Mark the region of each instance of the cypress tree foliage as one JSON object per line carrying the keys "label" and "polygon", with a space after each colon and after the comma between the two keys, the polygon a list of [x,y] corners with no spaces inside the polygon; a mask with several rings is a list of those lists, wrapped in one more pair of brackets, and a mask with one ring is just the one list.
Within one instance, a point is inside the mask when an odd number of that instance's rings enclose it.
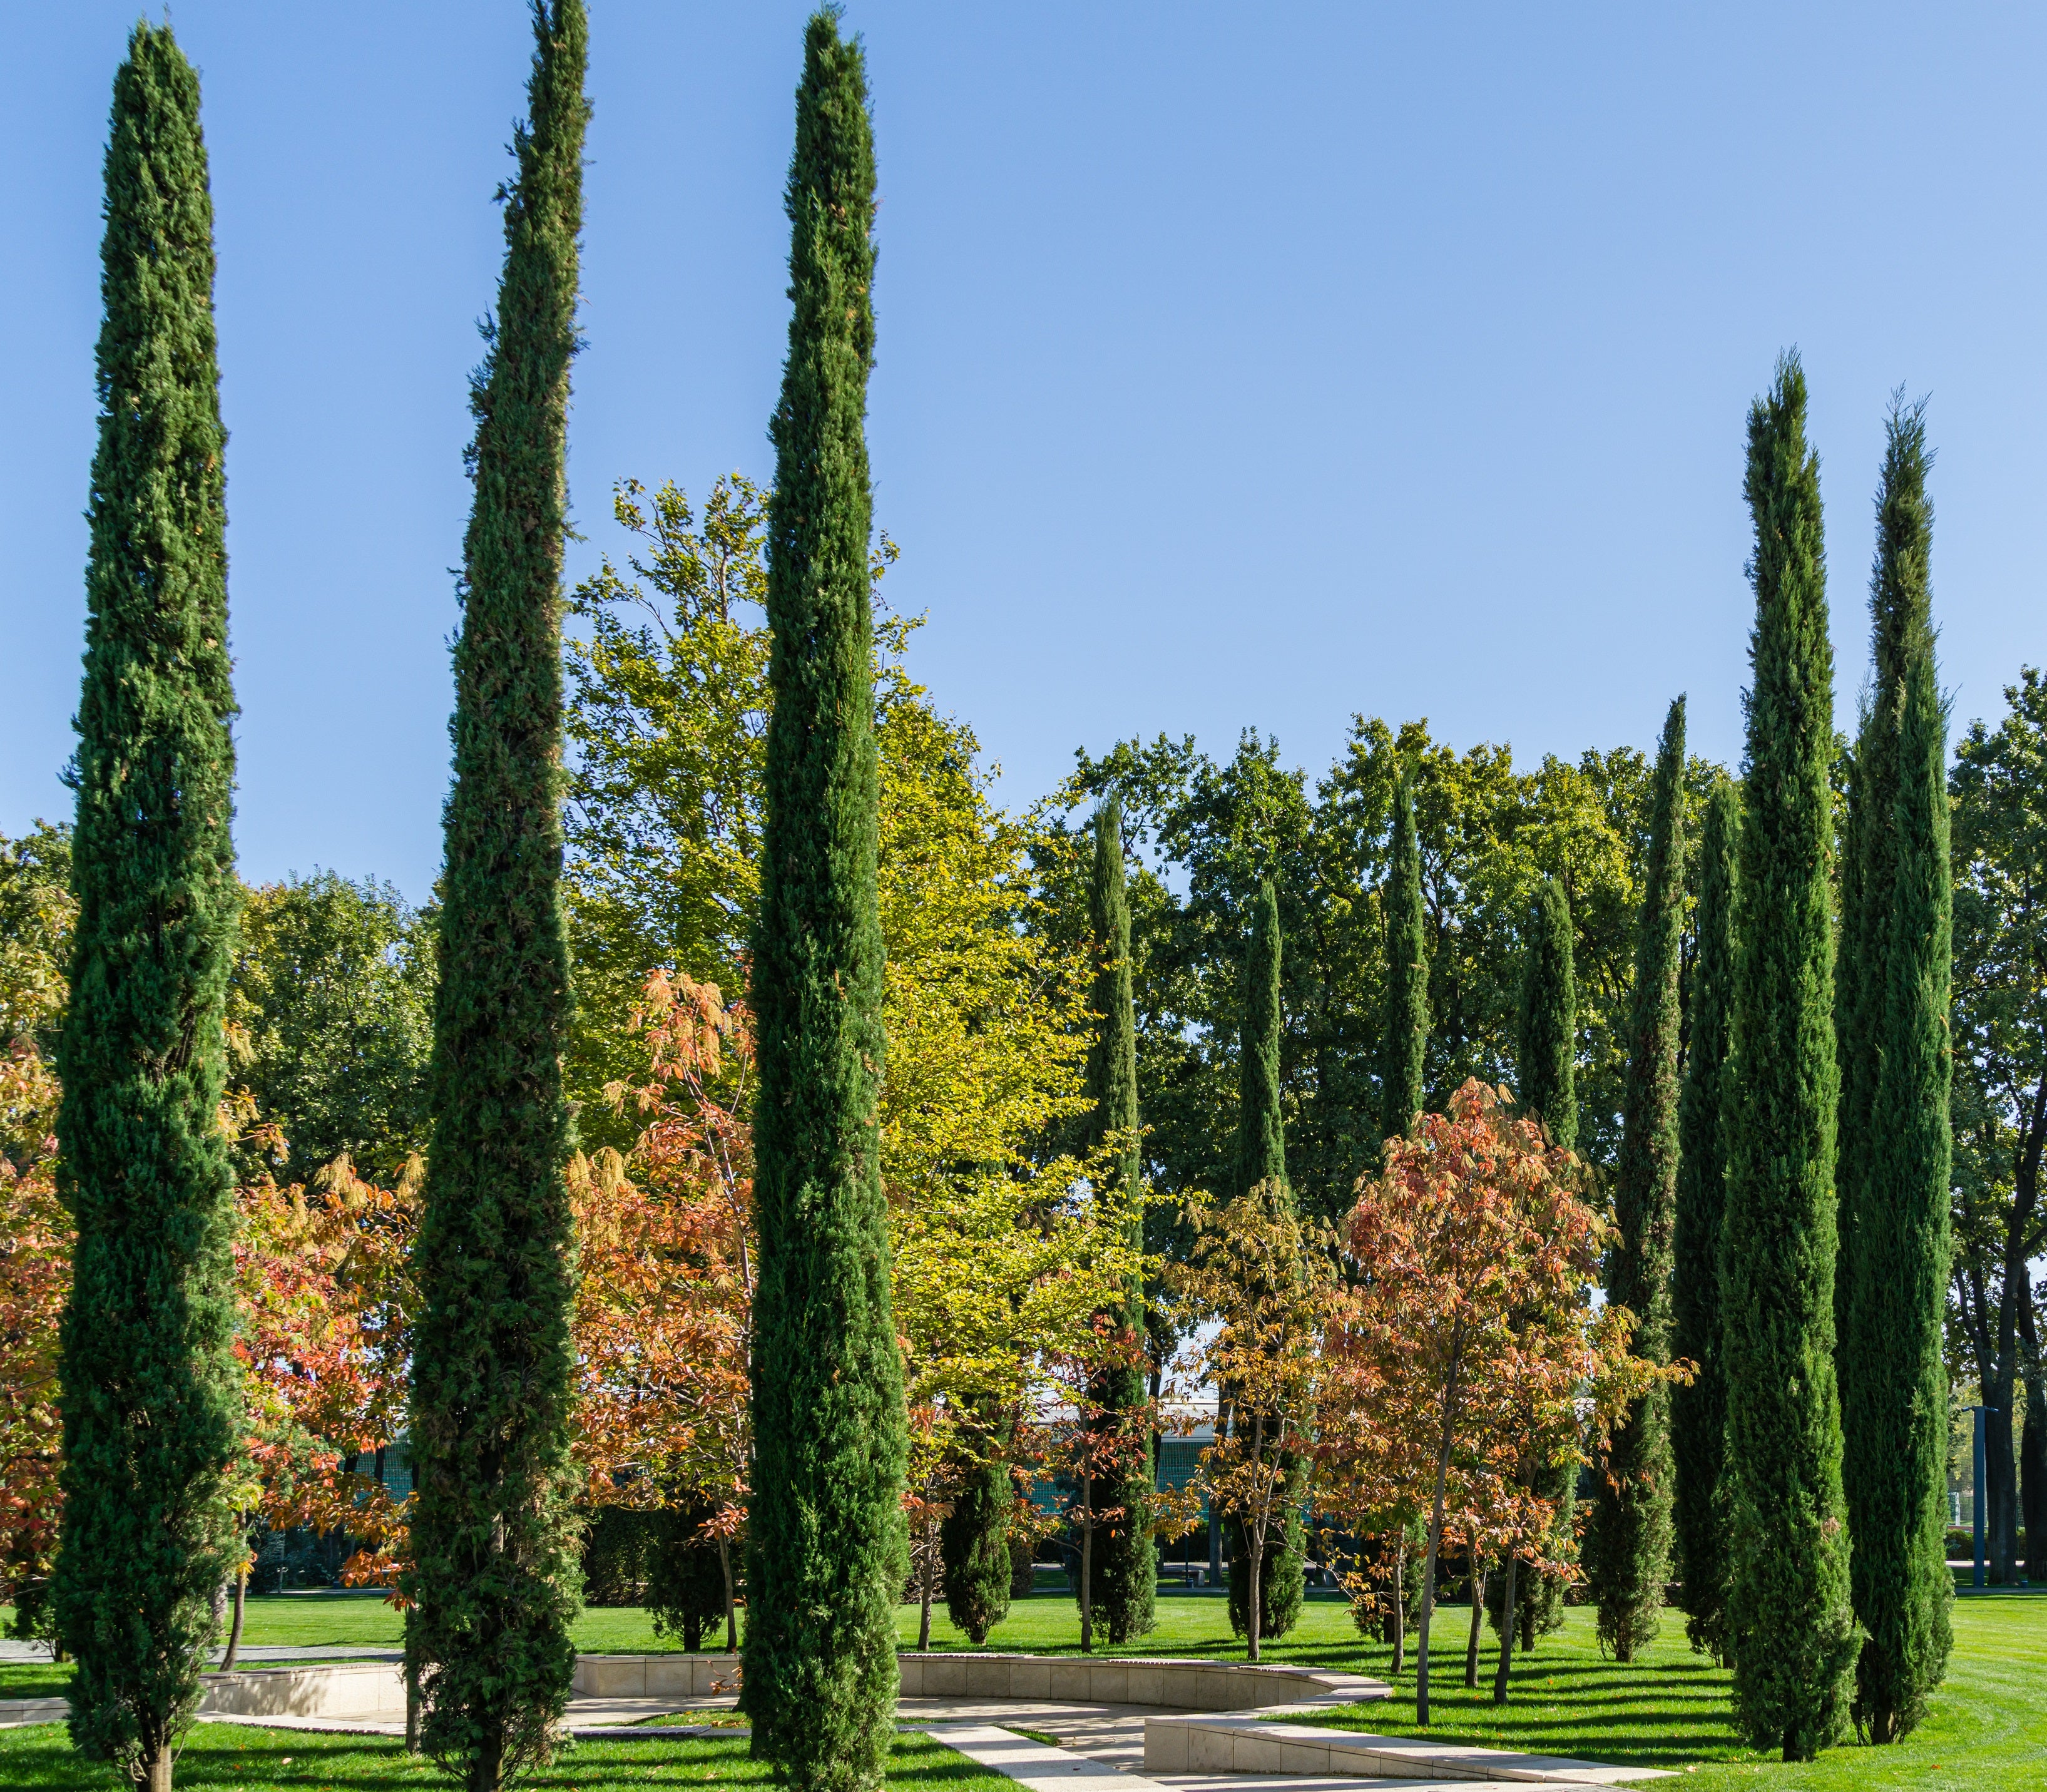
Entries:
{"label": "cypress tree foliage", "polygon": [[1703,822],[1697,881],[1697,946],[1692,979],[1690,1032],[1678,1117],[1680,1151],[1677,1179],[1673,1285],[1673,1354],[1697,1365],[1693,1380],[1672,1390],[1671,1433],[1675,1482],[1674,1515],[1674,1559],[1691,1646],[1724,1662],[1728,1658],[1726,1607],[1728,1512],[1724,1472],[1727,1402],[1723,1356],[1720,1261],[1726,1168],[1724,1120],[1731,1039],[1736,851],[1740,824],[1740,798],[1733,784],[1722,779],[1708,796]]}
{"label": "cypress tree foliage", "polygon": [[822,10],[808,20],[787,194],[793,308],[782,392],[771,428],[778,460],[768,531],[772,710],[766,749],[765,815],[752,984],[758,1039],[756,1206],[760,1240],[753,1353],[754,1461],[742,1705],[753,1720],[752,1749],[801,1792],[878,1787],[892,1740],[897,1680],[894,1613],[908,1568],[901,1500],[907,1437],[875,1118],[885,1042],[881,1023],[883,955],[877,900],[877,768],[871,718],[870,488],[864,429],[865,385],[873,354],[875,165],[861,48]]}
{"label": "cypress tree foliage", "polygon": [[[1654,776],[1650,828],[1637,935],[1622,1140],[1615,1179],[1618,1238],[1606,1266],[1608,1299],[1635,1313],[1634,1353],[1658,1364],[1670,1361],[1675,1184],[1678,1159],[1680,972],[1685,904],[1682,778],[1685,757],[1685,702],[1681,695],[1670,708]],[[1673,1479],[1667,1384],[1659,1383],[1633,1406],[1614,1431],[1608,1468],[1586,1531],[1585,1558],[1602,1643],[1626,1662],[1655,1636],[1670,1566]]]}
{"label": "cypress tree foliage", "polygon": [[[1136,1190],[1142,1177],[1130,925],[1119,803],[1112,799],[1096,813],[1089,908],[1097,965],[1091,1006],[1099,1019],[1087,1066],[1085,1089],[1091,1101],[1085,1146],[1109,1151],[1114,1186],[1121,1191]],[[1101,1490],[1100,1503],[1123,1514],[1097,1531],[1091,1550],[1090,1608],[1118,1644],[1151,1631],[1155,1623],[1156,1552],[1149,1530],[1155,1484],[1149,1437],[1140,1457],[1133,1446],[1114,1485]],[[1146,1391],[1142,1361],[1133,1357],[1111,1365],[1099,1376],[1094,1396],[1105,1424],[1123,1430],[1143,1426]],[[1124,1307],[1109,1318],[1141,1349],[1146,1333],[1144,1290],[1134,1281]],[[1132,1244],[1142,1249],[1142,1215],[1133,1215]]]}
{"label": "cypress tree foliage", "polygon": [[[1895,1741],[1916,1726],[1950,1653],[1952,1582],[1945,1565],[1947,1386],[1941,1348],[1950,1243],[1952,898],[1944,716],[1937,683],[1927,567],[1931,517],[1923,486],[1927,457],[1922,412],[1894,404],[1879,506],[1879,548],[1872,590],[1879,678],[1863,734],[1866,762],[1884,765],[1887,778],[1859,784],[1855,833],[1863,863],[1852,1040],[1867,1056],[1858,1080],[1871,1086],[1853,1224],[1842,1240],[1849,1297],[1843,1306],[1844,1476],[1852,1534],[1852,1578],[1855,1613],[1867,1634],[1859,1658],[1855,1718],[1876,1743]],[[1894,733],[1889,728],[1888,654],[1898,687]],[[1889,813],[1875,806],[1888,784]]]}
{"label": "cypress tree foliage", "polygon": [[1837,1079],[1832,1017],[1828,857],[1831,842],[1832,684],[1817,464],[1805,441],[1806,385],[1795,354],[1781,359],[1771,392],[1750,412],[1746,491],[1756,531],[1751,575],[1756,596],[1737,891],[1732,1062],[1724,1114],[1728,1162],[1723,1229],[1722,1294],[1732,1529],[1728,1607],[1736,1724],[1756,1747],[1781,1747],[1786,1759],[1809,1759],[1840,1731],[1857,1646],[1850,1603],[1840,1415],[1833,1366],[1836,1231],[1832,1175]]}
{"label": "cypress tree foliage", "polygon": [[1387,963],[1386,1005],[1380,1041],[1381,1133],[1383,1137],[1403,1136],[1412,1128],[1422,1106],[1424,1057],[1429,1028],[1426,946],[1419,850],[1410,786],[1404,776],[1395,787],[1391,833],[1391,861],[1386,890]]}
{"label": "cypress tree foliage", "polygon": [[940,1536],[946,1603],[950,1620],[978,1647],[991,1629],[1008,1615],[1012,1574],[1008,1521],[1013,1497],[1012,1479],[1007,1464],[998,1458],[973,1462],[948,1515],[942,1522]]}
{"label": "cypress tree foliage", "polygon": [[[1538,887],[1530,916],[1517,1031],[1516,1071],[1523,1106],[1540,1117],[1554,1143],[1565,1149],[1575,1149],[1577,1125],[1575,1079],[1577,1009],[1573,924],[1567,896],[1558,881],[1546,878]],[[1532,1647],[1536,1635],[1561,1627],[1564,1581],[1561,1577],[1516,1571],[1514,1579],[1518,1634],[1523,1647]],[[1575,1466],[1564,1463],[1540,1470],[1537,1492],[1555,1505],[1560,1531],[1572,1529],[1577,1479]],[[1495,1628],[1503,1624],[1507,1575],[1501,1574],[1492,1600],[1500,1610]]]}
{"label": "cypress tree foliage", "polygon": [[[1894,820],[1906,664],[1910,641],[1929,625],[1931,513],[1925,488],[1927,455],[1922,407],[1904,407],[1901,393],[1894,397],[1877,505],[1879,538],[1871,592],[1873,674],[1852,757],[1840,877],[1840,905],[1835,997],[1840,1096],[1838,1113],[1836,1335],[1844,1347],[1849,1341],[1859,1260],[1852,1241],[1870,1176],[1879,1066],[1878,1040],[1889,997],[1886,969],[1896,846]],[[1854,1442],[1858,1354],[1843,1347],[1836,1359],[1847,1443],[1843,1477],[1852,1519],[1859,1509],[1861,1457]]]}
{"label": "cypress tree foliage", "polygon": [[494,324],[473,386],[474,497],[465,544],[462,627],[455,651],[454,784],[445,811],[445,864],[431,1075],[435,1129],[415,1260],[424,1302],[414,1353],[412,1441],[417,1485],[408,1655],[420,1684],[422,1747],[478,1792],[491,1792],[549,1754],[575,1668],[570,1628],[577,1606],[574,1471],[569,1458],[574,1229],[567,1171],[575,1145],[559,1069],[570,1019],[567,950],[562,912],[560,583],[566,517],[566,415],[576,327],[587,25],[581,0],[536,4],[528,122],[514,133],[517,178],[505,192],[506,250]]}
{"label": "cypress tree foliage", "polygon": [[95,358],[101,412],[89,506],[88,624],[72,782],[77,795],[71,883],[78,901],[68,1019],[60,1039],[59,1186],[77,1225],[72,1285],[61,1326],[60,1372],[65,1449],[62,1539],[52,1594],[56,1638],[79,1664],[68,1691],[72,1742],[156,1792],[171,1786],[174,1744],[195,1713],[236,1531],[226,1475],[242,1429],[230,1253],[234,1174],[215,1117],[225,1078],[224,1003],[236,946],[239,896],[231,842],[234,697],[227,641],[223,451],[212,298],[215,254],[197,77],[168,29],[137,25],[115,80],[105,175],[104,319]]}
{"label": "cypress tree foliage", "polygon": [[[1282,929],[1275,888],[1269,879],[1262,882],[1254,903],[1244,968],[1240,1026],[1240,1090],[1235,1191],[1242,1194],[1266,1182],[1287,1186],[1286,1154],[1280,1093]],[[1267,1640],[1284,1635],[1298,1620],[1303,1597],[1306,1545],[1303,1519],[1297,1504],[1290,1504],[1281,1536],[1268,1542],[1260,1576],[1260,1637]],[[1232,1554],[1228,1605],[1233,1631],[1243,1635],[1249,1628],[1249,1554],[1241,1520],[1229,1520]]]}
{"label": "cypress tree foliage", "polygon": [[1577,1030],[1572,922],[1566,895],[1558,881],[1547,878],[1538,887],[1524,965],[1518,1035],[1517,1069],[1523,1105],[1540,1117],[1554,1144],[1568,1150],[1575,1148],[1577,1121],[1575,1080]]}

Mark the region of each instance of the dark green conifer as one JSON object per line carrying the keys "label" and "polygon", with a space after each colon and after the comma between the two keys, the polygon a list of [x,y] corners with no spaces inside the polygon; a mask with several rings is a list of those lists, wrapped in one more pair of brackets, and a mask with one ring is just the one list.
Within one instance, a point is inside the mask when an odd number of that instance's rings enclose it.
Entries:
{"label": "dark green conifer", "polygon": [[1577,1031],[1573,927],[1567,897],[1558,881],[1546,877],[1537,888],[1523,967],[1517,1051],[1518,1093],[1524,1109],[1540,1117],[1554,1144],[1566,1150],[1575,1149],[1577,1120],[1575,1078]]}
{"label": "dark green conifer", "polygon": [[1926,456],[1923,416],[1902,405],[1902,393],[1894,398],[1878,502],[1879,541],[1871,581],[1873,684],[1867,693],[1850,768],[1839,877],[1840,907],[1836,971],[1835,1010],[1840,1094],[1838,1112],[1836,1175],[1838,1252],[1836,1287],[1836,1368],[1847,1446],[1843,1478],[1852,1518],[1858,1507],[1858,1455],[1853,1439],[1857,1360],[1847,1346],[1858,1265],[1852,1241],[1868,1176],[1879,1063],[1877,1039],[1888,998],[1885,962],[1892,904],[1899,736],[1908,644],[1915,629],[1928,625],[1931,515],[1924,490]]}
{"label": "dark green conifer", "polygon": [[1722,1276],[1732,1538],[1728,1601],[1736,1724],[1751,1743],[1804,1760],[1836,1738],[1846,1715],[1857,1643],[1850,1602],[1840,1422],[1833,1367],[1836,1218],[1832,1178],[1837,1082],[1832,1013],[1829,856],[1832,838],[1832,695],[1817,463],[1805,440],[1806,385],[1796,354],[1785,356],[1770,393],[1751,408],[1746,490],[1755,527],[1751,576],[1755,593],[1738,885]]}
{"label": "dark green conifer", "polygon": [[[1650,826],[1636,938],[1622,1139],[1616,1175],[1616,1240],[1606,1265],[1608,1299],[1635,1314],[1632,1348],[1637,1356],[1660,1364],[1670,1361],[1675,1182],[1678,1158],[1680,971],[1685,902],[1682,781],[1685,755],[1685,699],[1680,696],[1670,708],[1654,776]],[[1655,1636],[1668,1574],[1674,1480],[1669,1427],[1668,1384],[1659,1383],[1632,1407],[1614,1430],[1607,1467],[1586,1532],[1584,1558],[1604,1645],[1626,1662]]]}
{"label": "dark green conifer", "polygon": [[560,1072],[570,1016],[567,952],[560,900],[561,574],[567,523],[566,419],[577,318],[588,26],[581,0],[536,4],[528,122],[514,133],[517,176],[505,192],[506,248],[496,317],[473,386],[474,495],[464,548],[462,625],[455,651],[454,784],[447,803],[431,1078],[434,1130],[415,1265],[424,1299],[413,1360],[412,1446],[416,1481],[408,1654],[420,1689],[422,1747],[478,1792],[492,1792],[550,1754],[575,1666],[570,1629],[578,1603],[569,1425],[575,1244],[568,1173],[575,1140]]}
{"label": "dark green conifer", "polygon": [[1740,822],[1739,795],[1732,783],[1722,779],[1707,798],[1697,874],[1697,946],[1692,974],[1689,1032],[1679,1114],[1680,1153],[1677,1181],[1673,1287],[1673,1354],[1696,1365],[1693,1380],[1672,1390],[1671,1430],[1675,1484],[1674,1519],[1674,1559],[1691,1646],[1723,1662],[1727,1659],[1728,1490],[1724,1480],[1727,1406],[1723,1351],[1720,1260],[1726,1167],[1724,1113],[1731,1039],[1736,860]]}
{"label": "dark green conifer", "polygon": [[764,835],[752,985],[758,1043],[756,1209],[760,1240],[753,1352],[754,1449],[742,1705],[752,1720],[752,1749],[800,1792],[878,1787],[892,1740],[896,1687],[895,1609],[908,1571],[902,1505],[907,1430],[892,1306],[888,1216],[880,1181],[876,1111],[883,1060],[883,949],[877,902],[877,765],[872,724],[871,496],[864,429],[865,390],[873,354],[875,164],[861,47],[841,37],[834,12],[809,19],[787,198],[793,308],[781,396],[771,427],[777,459],[768,533],[772,709],[766,749]]}
{"label": "dark green conifer", "polygon": [[1012,1479],[1008,1464],[998,1457],[976,1459],[966,1466],[965,1478],[941,1527],[940,1544],[946,1608],[952,1623],[977,1647],[1008,1613],[1013,1574],[1008,1523],[1013,1501]]}
{"label": "dark green conifer", "polygon": [[[1280,1094],[1282,930],[1275,887],[1268,879],[1262,883],[1253,903],[1244,975],[1240,1044],[1240,1096],[1234,1194],[1244,1194],[1261,1184],[1276,1184],[1290,1202]],[[1298,1504],[1290,1502],[1280,1535],[1268,1539],[1261,1569],[1260,1639],[1269,1640],[1284,1635],[1298,1620],[1303,1597],[1306,1548],[1304,1522]],[[1232,1556],[1228,1607],[1234,1631],[1247,1634],[1249,1619],[1249,1555],[1241,1520],[1229,1520]]]}
{"label": "dark green conifer", "polygon": [[1894,1741],[1916,1727],[1949,1655],[1952,1583],[1945,1563],[1947,1385],[1941,1347],[1949,1249],[1952,914],[1944,718],[1936,676],[1928,566],[1931,522],[1923,410],[1894,403],[1879,505],[1879,543],[1871,593],[1878,675],[1860,738],[1852,837],[1860,858],[1859,936],[1852,956],[1844,917],[1841,971],[1859,985],[1843,1002],[1844,1117],[1852,1062],[1867,1105],[1842,1128],[1844,1164],[1851,1126],[1859,1132],[1853,1223],[1843,1232],[1842,1368],[1844,1483],[1852,1538],[1852,1576],[1855,1613],[1867,1633],[1858,1666],[1855,1719],[1876,1743]]}
{"label": "dark green conifer", "polygon": [[1420,857],[1410,786],[1403,776],[1395,785],[1391,828],[1391,853],[1384,904],[1387,936],[1387,983],[1380,1044],[1381,1136],[1405,1136],[1422,1110],[1424,1059],[1429,1029],[1426,943]]}
{"label": "dark green conifer", "polygon": [[[1091,1543],[1090,1612],[1118,1644],[1151,1631],[1155,1623],[1156,1550],[1149,1531],[1155,1481],[1151,1444],[1143,1415],[1147,1395],[1142,1353],[1146,1337],[1144,1289],[1133,1280],[1124,1308],[1108,1317],[1132,1353],[1100,1372],[1093,1395],[1104,1424],[1126,1434],[1122,1449],[1112,1453],[1119,1471],[1106,1485],[1097,1485],[1097,1504],[1120,1515],[1097,1528]],[[1084,1142],[1087,1148],[1109,1152],[1112,1187],[1120,1194],[1136,1190],[1142,1176],[1129,911],[1122,848],[1120,806],[1113,798],[1097,812],[1089,906],[1097,965],[1091,1002],[1097,1024],[1088,1061],[1085,1089],[1091,1103]],[[1132,1214],[1130,1244],[1141,1252],[1143,1236],[1141,1212]]]}
{"label": "dark green conifer", "polygon": [[52,1595],[56,1639],[78,1662],[68,1689],[72,1742],[153,1792],[168,1792],[176,1743],[195,1713],[237,1531],[226,1479],[242,1430],[230,1254],[234,1176],[216,1116],[225,1079],[224,1004],[236,946],[239,896],[231,840],[234,700],[227,634],[223,454],[213,298],[215,253],[198,79],[168,29],[140,23],[115,78],[105,176],[102,327],[95,358],[101,414],[89,505],[87,644],[72,780],[77,795],[71,884],[77,900],[68,1017],[60,1039],[59,1186],[78,1228],[59,1367],[64,1436],[63,1525]]}

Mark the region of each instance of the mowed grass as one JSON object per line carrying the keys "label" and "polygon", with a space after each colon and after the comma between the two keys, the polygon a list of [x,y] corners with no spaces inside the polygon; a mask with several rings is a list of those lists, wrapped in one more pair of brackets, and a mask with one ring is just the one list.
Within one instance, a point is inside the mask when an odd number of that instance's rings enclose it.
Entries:
{"label": "mowed grass", "polygon": [[[1294,1631],[1266,1647],[1269,1660],[1345,1669],[1391,1680],[1395,1696],[1356,1713],[1318,1716],[1319,1724],[1677,1771],[1686,1775],[1686,1791],[1765,1785],[1792,1792],[1931,1787],[2013,1792],[2047,1786],[2047,1593],[1963,1595],[1954,1606],[1955,1654],[1928,1719],[1904,1744],[1883,1750],[1845,1744],[1810,1764],[1790,1766],[1746,1747],[1731,1727],[1728,1675],[1688,1649],[1681,1613],[1666,1612],[1662,1635],[1638,1662],[1624,1666],[1600,1657],[1587,1609],[1571,1608],[1565,1630],[1517,1658],[1507,1707],[1489,1702],[1495,1639],[1484,1630],[1478,1690],[1462,1686],[1468,1609],[1441,1608],[1432,1651],[1432,1724],[1424,1733],[1414,1721],[1414,1662],[1391,1677],[1387,1647],[1360,1639],[1341,1600],[1310,1598]],[[180,1763],[180,1784],[288,1788],[297,1792],[430,1784],[430,1771],[377,1741],[205,1726],[194,1734],[192,1776]],[[551,1789],[670,1782],[738,1786],[764,1782],[738,1740],[586,1745],[532,1784]],[[250,1638],[304,1643],[397,1641],[397,1615],[373,1597],[307,1595],[251,1601]],[[1136,1643],[1097,1651],[1243,1659],[1221,1595],[1173,1590],[1160,1595],[1157,1628]],[[0,1787],[113,1786],[72,1757],[60,1727],[0,1732]],[[1018,1601],[985,1647],[1034,1654],[1078,1654],[1078,1614],[1070,1595],[1047,1590]],[[906,1741],[892,1786],[1008,1792],[1011,1782],[981,1775],[962,1759]],[[578,1624],[578,1647],[590,1651],[668,1650],[641,1610],[587,1611]],[[39,1697],[67,1671],[36,1664],[6,1664],[0,1697]],[[937,1608],[932,1616],[934,1648],[970,1647]],[[906,1647],[915,1643],[917,1608],[899,1610],[899,1633]]]}
{"label": "mowed grass", "polygon": [[[1811,1763],[1791,1765],[1745,1747],[1731,1724],[1728,1674],[1689,1649],[1681,1612],[1666,1612],[1661,1637],[1639,1660],[1623,1666],[1600,1655],[1589,1609],[1570,1608],[1564,1630],[1516,1658],[1506,1708],[1490,1703],[1496,1644],[1489,1626],[1482,1628],[1480,1689],[1463,1686],[1468,1608],[1439,1608],[1431,1651],[1431,1724],[1425,1732],[1414,1720],[1413,1650],[1400,1676],[1390,1674],[1390,1649],[1361,1640],[1341,1601],[1310,1600],[1294,1631],[1264,1649],[1267,1659],[1346,1669],[1390,1681],[1394,1696],[1349,1715],[1332,1713],[1310,1720],[1319,1724],[1675,1771],[1685,1775],[1687,1791],[1766,1785],[1792,1792],[1863,1792],[1863,1789],[1933,1787],[2016,1792],[2047,1787],[2047,1592],[1958,1597],[1954,1609],[1955,1653],[1928,1718],[1906,1742],[1883,1750],[1847,1743]],[[1097,1652],[1244,1658],[1244,1642],[1231,1635],[1221,1596],[1173,1593],[1159,1597],[1158,1628],[1136,1643]],[[1071,1597],[1042,1593],[1013,1604],[1011,1616],[989,1636],[987,1648],[1068,1655],[1078,1651],[1078,1615]],[[934,1609],[933,1647],[971,1647]],[[898,1615],[904,1643],[915,1643],[917,1610],[907,1606]]]}
{"label": "mowed grass", "polygon": [[[404,1792],[450,1784],[443,1771],[424,1758],[408,1756],[397,1741],[205,1724],[192,1731],[176,1766],[179,1788],[234,1788],[236,1792]],[[772,1784],[772,1770],[749,1759],[746,1740],[678,1738],[674,1740],[575,1744],[553,1764],[521,1778],[520,1786],[533,1792],[604,1792],[604,1789],[654,1786],[751,1787]],[[0,1788],[7,1792],[109,1792],[124,1784],[108,1767],[83,1762],[70,1747],[61,1725],[0,1731]],[[1015,1782],[980,1769],[962,1755],[923,1736],[905,1734],[896,1740],[887,1782],[890,1792],[1016,1792]]]}

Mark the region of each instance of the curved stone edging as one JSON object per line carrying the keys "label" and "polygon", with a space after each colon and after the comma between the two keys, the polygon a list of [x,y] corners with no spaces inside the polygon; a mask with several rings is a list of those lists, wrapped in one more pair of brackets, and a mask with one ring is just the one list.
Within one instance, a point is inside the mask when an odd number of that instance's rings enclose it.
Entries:
{"label": "curved stone edging", "polygon": [[1260,1707],[1356,1703],[1386,1698],[1391,1690],[1383,1682],[1342,1672],[1271,1663],[1225,1662],[1198,1658],[1116,1657],[1059,1657],[961,1651],[901,1654],[901,1692],[904,1697],[1072,1700],[1081,1703],[1152,1705],[1182,1710],[1238,1711]]}

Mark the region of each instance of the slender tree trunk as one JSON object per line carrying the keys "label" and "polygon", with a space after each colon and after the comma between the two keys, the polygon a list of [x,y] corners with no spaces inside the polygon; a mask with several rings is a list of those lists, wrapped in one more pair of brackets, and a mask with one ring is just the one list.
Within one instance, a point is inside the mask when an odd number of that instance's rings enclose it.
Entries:
{"label": "slender tree trunk", "polygon": [[247,1578],[247,1568],[246,1559],[238,1566],[234,1585],[230,1633],[219,1671],[231,1671],[235,1668],[244,1628]]}
{"label": "slender tree trunk", "polygon": [[1092,1554],[1093,1527],[1092,1503],[1092,1477],[1083,1477],[1084,1510],[1081,1575],[1082,1650],[1091,1653],[1093,1637],[1092,1614]]}
{"label": "slender tree trunk", "polygon": [[929,1651],[934,1572],[936,1553],[936,1540],[932,1533],[934,1528],[927,1520],[924,1528],[923,1559],[920,1569],[920,1615],[918,1646],[919,1652]]}
{"label": "slender tree trunk", "polygon": [[1458,1375],[1461,1365],[1461,1332],[1453,1340],[1444,1396],[1442,1434],[1427,1542],[1417,1647],[1416,1722],[1425,1726],[1429,1723],[1430,1635],[1436,1588],[1436,1570],[1442,1528],[1448,1459],[1453,1438]]}
{"label": "slender tree trunk", "polygon": [[729,1540],[721,1535],[718,1543],[723,1581],[726,1638],[726,1650],[728,1654],[737,1654],[736,1601]]}
{"label": "slender tree trunk", "polygon": [[1497,1706],[1507,1704],[1513,1647],[1517,1626],[1515,1620],[1518,1571],[1518,1556],[1511,1550],[1507,1559],[1503,1592],[1505,1603],[1492,1703]]}
{"label": "slender tree trunk", "polygon": [[1391,1620],[1392,1655],[1389,1672],[1396,1677],[1404,1667],[1405,1645],[1404,1568],[1407,1538],[1404,1523],[1399,1532],[1395,1556],[1393,1581],[1393,1608]]}
{"label": "slender tree trunk", "polygon": [[173,1782],[174,1753],[166,1744],[153,1756],[145,1758],[142,1763],[143,1779],[141,1783],[146,1792],[172,1792]]}
{"label": "slender tree trunk", "polygon": [[1253,1663],[1260,1660],[1261,1616],[1261,1573],[1265,1542],[1265,1527],[1261,1522],[1254,1531],[1248,1527],[1246,1540],[1249,1558],[1248,1580],[1247,1630],[1248,1641],[1248,1659]]}
{"label": "slender tree trunk", "polygon": [[[1476,1689],[1481,1623],[1485,1604],[1485,1571],[1475,1546],[1470,1552],[1469,1580],[1470,1614],[1467,1649],[1465,1683],[1468,1689]],[[1511,1606],[1507,1608],[1511,1620]]]}

